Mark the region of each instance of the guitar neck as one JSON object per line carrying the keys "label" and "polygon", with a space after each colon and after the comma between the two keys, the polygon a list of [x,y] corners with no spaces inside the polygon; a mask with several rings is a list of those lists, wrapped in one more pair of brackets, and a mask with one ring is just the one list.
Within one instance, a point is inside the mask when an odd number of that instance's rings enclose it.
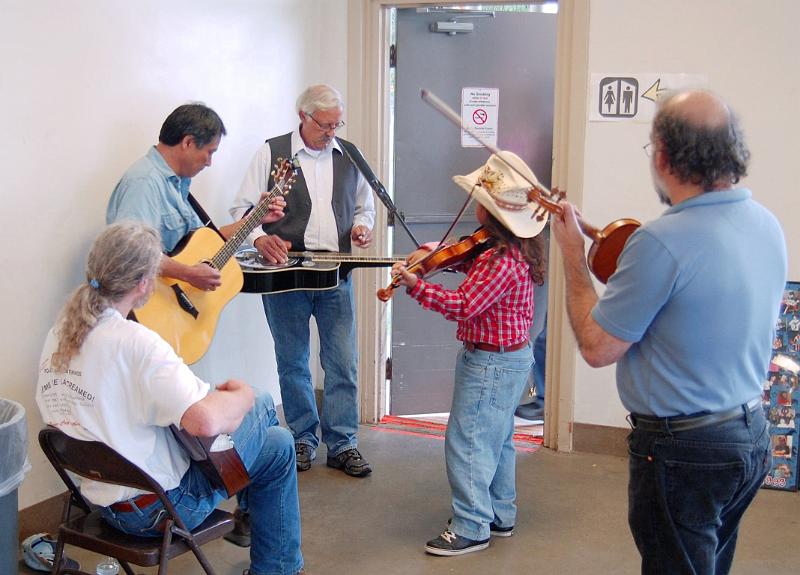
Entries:
{"label": "guitar neck", "polygon": [[269,210],[271,201],[278,196],[287,193],[295,172],[300,165],[296,163],[296,157],[280,166],[278,174],[274,176],[275,184],[267,195],[244,219],[243,223],[210,260],[211,265],[217,269],[221,269],[225,264],[238,250],[250,234],[260,223]]}
{"label": "guitar neck", "polygon": [[395,263],[405,261],[405,257],[388,257],[384,258],[365,256],[356,256],[347,253],[329,252],[289,252],[287,256],[295,258],[302,258],[318,262],[342,264],[349,268],[362,267],[387,267],[391,266]]}
{"label": "guitar neck", "polygon": [[264,216],[268,212],[271,201],[283,192],[277,184],[270,192],[245,218],[243,223],[210,260],[213,267],[220,270],[230,258],[234,255],[244,242],[248,236],[259,224]]}

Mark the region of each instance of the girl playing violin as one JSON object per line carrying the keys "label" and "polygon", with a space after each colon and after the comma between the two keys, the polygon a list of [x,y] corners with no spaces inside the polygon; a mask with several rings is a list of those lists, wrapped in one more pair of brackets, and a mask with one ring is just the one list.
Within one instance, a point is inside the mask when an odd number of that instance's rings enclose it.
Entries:
{"label": "girl playing violin", "polygon": [[[395,264],[392,271],[396,284],[406,286],[406,292],[425,308],[441,313],[445,318],[457,322],[457,339],[465,343],[456,360],[454,392],[445,443],[446,467],[452,494],[452,517],[444,533],[426,543],[426,551],[434,555],[451,556],[486,549],[491,535],[508,537],[513,534],[516,515],[514,428],[514,411],[529,377],[533,360],[528,338],[534,312],[533,299],[534,284],[541,285],[544,279],[545,257],[541,232],[546,222],[532,217],[536,206],[528,203],[527,192],[530,187],[508,164],[535,180],[535,176],[519,157],[509,152],[501,152],[503,160],[493,155],[485,166],[467,176],[457,176],[453,179],[477,200],[476,212],[478,221],[491,235],[491,246],[460,266],[467,277],[456,290],[449,290],[409,272],[404,264]],[[426,254],[424,247],[408,257],[412,263]]]}

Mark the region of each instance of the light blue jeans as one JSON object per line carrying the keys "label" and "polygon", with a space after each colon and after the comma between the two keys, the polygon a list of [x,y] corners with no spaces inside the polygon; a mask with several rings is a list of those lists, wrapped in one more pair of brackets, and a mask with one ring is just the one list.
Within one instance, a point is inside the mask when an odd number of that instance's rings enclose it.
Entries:
{"label": "light blue jeans", "polygon": [[[285,419],[297,443],[304,443],[316,449],[320,443],[316,433],[321,422],[322,440],[327,446],[329,456],[334,456],[357,446],[358,412],[357,365],[355,314],[351,281],[350,276],[333,289],[317,291],[309,290],[294,291],[263,296],[263,304],[275,345],[275,351]],[[310,347],[310,319],[313,315],[316,321],[320,342],[320,360],[324,375],[324,384],[321,421],[317,408],[309,363]]]}
{"label": "light blue jeans", "polygon": [[[250,485],[238,495],[241,506],[251,514],[250,571],[252,575],[294,575],[304,566],[301,552],[300,517],[294,447],[291,434],[279,426],[272,397],[267,394],[258,397],[254,408],[247,414],[239,428],[232,435],[236,449],[247,469],[251,479]],[[213,488],[197,466],[193,464],[182,479],[180,485],[166,492],[177,512],[189,529],[195,529],[226,497],[225,492]],[[102,508],[102,515],[107,522],[126,533],[143,536],[161,536],[162,532],[158,529],[165,516],[163,505],[158,501],[148,506],[126,512],[117,512],[109,507]]]}
{"label": "light blue jeans", "polygon": [[519,350],[505,353],[461,350],[457,357],[453,400],[446,433],[445,449],[447,473],[451,489],[453,518],[450,530],[461,536],[476,540],[489,539],[491,521],[501,527],[514,526],[516,518],[515,451],[513,443],[514,423],[514,412],[523,389],[527,383],[532,364],[532,352],[529,345]]}

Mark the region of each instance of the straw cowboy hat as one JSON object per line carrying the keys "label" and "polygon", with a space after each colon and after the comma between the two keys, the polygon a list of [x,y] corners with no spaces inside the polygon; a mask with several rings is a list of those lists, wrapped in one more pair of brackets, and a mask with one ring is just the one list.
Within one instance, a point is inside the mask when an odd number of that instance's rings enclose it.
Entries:
{"label": "straw cowboy hat", "polygon": [[523,238],[533,237],[540,233],[546,225],[548,215],[545,211],[541,220],[533,215],[539,204],[528,199],[528,193],[532,186],[520,173],[538,185],[539,183],[531,169],[514,153],[507,151],[501,151],[501,158],[494,153],[483,166],[466,176],[455,175],[452,180],[470,194],[479,202],[504,226],[518,237]]}

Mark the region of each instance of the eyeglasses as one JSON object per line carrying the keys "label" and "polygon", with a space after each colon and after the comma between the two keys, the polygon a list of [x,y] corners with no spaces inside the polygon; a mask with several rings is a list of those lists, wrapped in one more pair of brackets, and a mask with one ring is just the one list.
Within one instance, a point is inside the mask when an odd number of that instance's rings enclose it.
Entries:
{"label": "eyeglasses", "polygon": [[323,124],[318,121],[310,114],[306,114],[306,118],[307,117],[311,118],[314,122],[321,130],[326,131],[335,131],[344,126],[346,122],[340,121],[336,123]]}
{"label": "eyeglasses", "polygon": [[652,155],[654,150],[653,143],[649,142],[643,146],[643,149],[645,153],[648,157],[652,157]]}

